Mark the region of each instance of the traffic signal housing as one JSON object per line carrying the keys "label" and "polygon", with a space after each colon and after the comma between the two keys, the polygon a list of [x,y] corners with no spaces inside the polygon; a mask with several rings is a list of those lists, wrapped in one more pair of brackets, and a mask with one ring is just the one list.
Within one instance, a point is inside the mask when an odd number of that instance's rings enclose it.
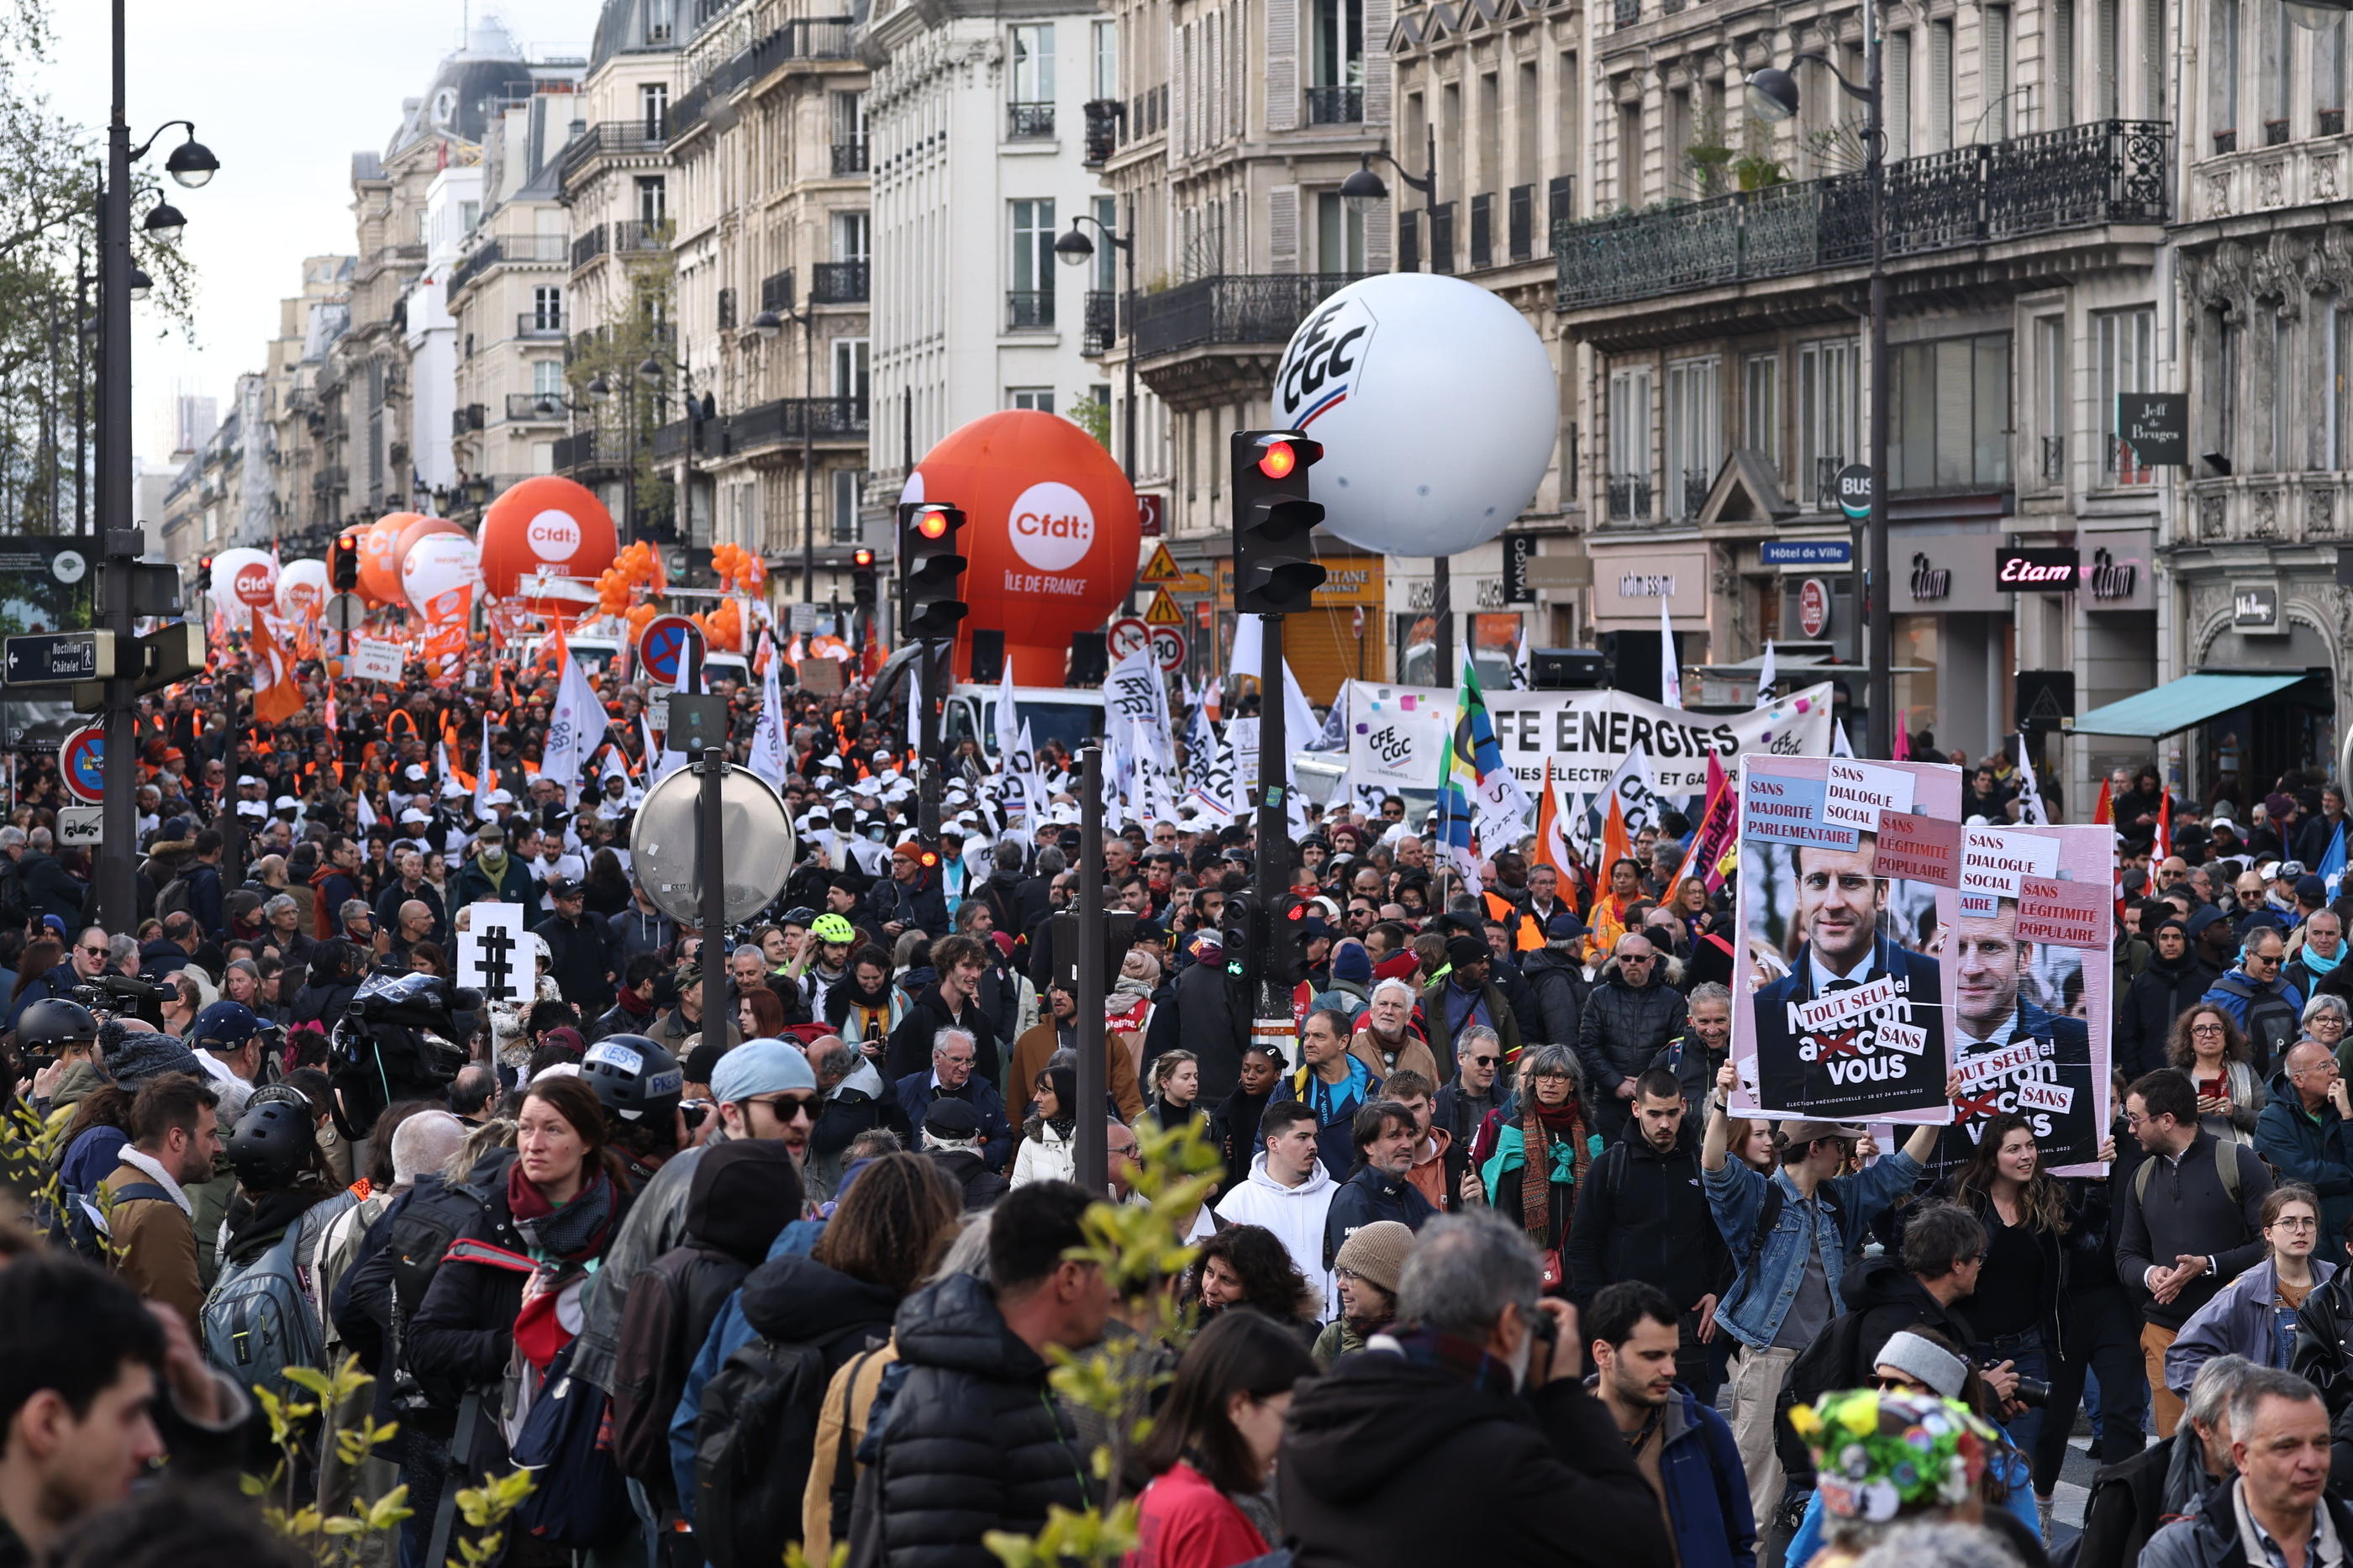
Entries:
{"label": "traffic signal housing", "polygon": [[853,605],[856,610],[871,612],[876,607],[877,593],[874,551],[861,546],[853,552],[851,568]]}
{"label": "traffic signal housing", "polygon": [[900,511],[899,557],[904,601],[904,637],[923,640],[953,640],[969,610],[960,597],[961,581],[968,563],[957,548],[957,535],[967,521],[961,510],[943,502],[902,503]]}
{"label": "traffic signal housing", "polygon": [[1230,437],[1233,510],[1235,607],[1240,612],[1276,615],[1309,608],[1314,589],[1325,582],[1325,569],[1314,561],[1310,536],[1324,518],[1324,508],[1309,499],[1308,472],[1323,455],[1321,444],[1292,431],[1235,431]]}
{"label": "traffic signal housing", "polygon": [[1240,986],[1240,995],[1245,1005],[1255,1005],[1257,984],[1263,971],[1267,935],[1263,910],[1254,889],[1242,889],[1228,891],[1219,922],[1223,960],[1230,985]]}
{"label": "traffic signal housing", "polygon": [[357,540],[347,537],[339,537],[331,544],[328,561],[332,586],[337,593],[350,593],[358,589],[360,572],[360,552]]}
{"label": "traffic signal housing", "polygon": [[1267,971],[1279,984],[1288,986],[1295,984],[1304,972],[1304,923],[1313,912],[1308,902],[1296,894],[1285,892],[1275,895],[1268,914]]}

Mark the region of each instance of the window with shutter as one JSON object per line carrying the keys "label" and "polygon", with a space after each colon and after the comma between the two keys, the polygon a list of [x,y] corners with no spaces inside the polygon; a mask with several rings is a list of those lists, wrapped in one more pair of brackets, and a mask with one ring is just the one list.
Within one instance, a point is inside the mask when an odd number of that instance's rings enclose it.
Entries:
{"label": "window with shutter", "polygon": [[1886,158],[1893,163],[1912,156],[1912,34],[1899,31],[1887,37],[1885,43],[1887,57],[1884,67]]}
{"label": "window with shutter", "polygon": [[1982,94],[1986,107],[1982,114],[1983,140],[2004,141],[2010,133],[2010,12],[2007,6],[1988,6],[1982,23]]}
{"label": "window with shutter", "polygon": [[2121,69],[2118,32],[2118,0],[2095,0],[2098,109],[2096,119],[2114,119],[2119,116]]}
{"label": "window with shutter", "polygon": [[2169,55],[2165,0],[2144,0],[2142,20],[2143,101],[2139,109],[2139,118],[2153,120],[2168,118],[2167,72]]}
{"label": "window with shutter", "polygon": [[1954,32],[1952,20],[1943,19],[1930,23],[1928,71],[1929,119],[1927,152],[1943,152],[1954,146]]}
{"label": "window with shutter", "polygon": [[2075,8],[2073,0],[2053,0],[2050,16],[2052,121],[2054,127],[2073,124],[2076,121],[2075,71]]}
{"label": "window with shutter", "polygon": [[1271,132],[1294,130],[1299,123],[1302,102],[1298,68],[1299,0],[1268,0],[1265,14],[1266,46],[1262,67],[1265,82],[1267,126]]}

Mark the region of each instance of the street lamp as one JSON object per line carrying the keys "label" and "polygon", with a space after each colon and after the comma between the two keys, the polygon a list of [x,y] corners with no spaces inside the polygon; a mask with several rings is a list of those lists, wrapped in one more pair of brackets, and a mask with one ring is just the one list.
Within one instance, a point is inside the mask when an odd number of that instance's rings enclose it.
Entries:
{"label": "street lamp", "polygon": [[[1091,223],[1124,261],[1124,291],[1132,312],[1135,293],[1133,197],[1127,198],[1124,226],[1130,232],[1124,237],[1090,213],[1073,214],[1071,229],[1055,241],[1056,255],[1065,265],[1082,266],[1094,257],[1094,246],[1078,226]],[[1131,338],[1125,348],[1125,406],[1123,423],[1124,469],[1132,489],[1136,477],[1136,433],[1137,376],[1135,346]]]}
{"label": "street lamp", "polygon": [[603,373],[599,371],[586,384],[586,390],[592,402],[601,405],[608,402],[612,394],[610,383]]}
{"label": "street lamp", "polygon": [[[124,0],[111,0],[111,92],[105,181],[98,202],[97,236],[100,255],[99,528],[101,560],[112,581],[126,579],[146,546],[132,494],[132,305],[137,280],[132,254],[132,167],[153,145],[156,136],[133,148],[127,114],[127,33]],[[112,930],[128,929],[135,917],[134,728],[137,660],[118,664],[121,673],[104,682],[101,713],[105,737],[103,776],[105,823],[97,858],[95,922]],[[160,130],[185,126],[190,140],[167,157],[167,170],[183,187],[200,185],[218,171],[218,160],[194,138],[193,123],[175,120]],[[104,626],[124,648],[133,637],[132,595],[105,594]],[[176,209],[159,202],[144,218],[145,230],[166,243],[177,237],[186,220]]]}
{"label": "street lamp", "polygon": [[[1845,93],[1864,104],[1862,138],[1870,252],[1867,293],[1869,399],[1867,463],[1872,476],[1870,506],[1857,558],[1853,599],[1863,619],[1866,692],[1865,752],[1872,757],[1892,758],[1893,692],[1888,519],[1889,359],[1887,342],[1885,172],[1882,45],[1876,0],[1864,0],[1862,14],[1866,80],[1860,86],[1849,80],[1822,51],[1804,49],[1792,58],[1791,66],[1810,61],[1824,68]],[[1745,93],[1751,114],[1766,121],[1786,121],[1798,113],[1801,97],[1792,70],[1767,67],[1748,75]]]}
{"label": "street lamp", "polygon": [[150,296],[153,287],[152,278],[142,269],[134,268],[130,278],[130,297],[133,302],[142,301]]}

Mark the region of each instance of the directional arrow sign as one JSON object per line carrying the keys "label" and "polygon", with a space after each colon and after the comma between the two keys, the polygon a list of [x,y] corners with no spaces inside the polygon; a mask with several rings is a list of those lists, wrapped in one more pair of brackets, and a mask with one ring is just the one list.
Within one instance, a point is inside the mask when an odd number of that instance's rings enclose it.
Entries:
{"label": "directional arrow sign", "polygon": [[106,631],[75,631],[6,637],[5,652],[5,683],[10,685],[65,684],[79,680],[111,679],[114,673],[114,635]]}

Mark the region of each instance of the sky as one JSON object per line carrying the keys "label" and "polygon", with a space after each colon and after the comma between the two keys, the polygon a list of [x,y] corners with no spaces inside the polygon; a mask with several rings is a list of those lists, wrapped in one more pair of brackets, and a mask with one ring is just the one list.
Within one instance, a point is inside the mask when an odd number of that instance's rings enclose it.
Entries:
{"label": "sky", "polygon": [[[190,119],[222,166],[206,188],[185,192],[164,181],[188,222],[183,241],[195,270],[194,337],[157,337],[170,324],[134,306],[135,453],[151,468],[162,465],[172,443],[172,400],[181,391],[215,397],[226,413],[237,374],[261,369],[282,298],[299,293],[301,258],[353,249],[349,155],[361,149],[382,151],[398,123],[403,98],[421,97],[440,59],[459,43],[468,14],[501,16],[527,54],[586,54],[599,0],[214,0],[203,5],[126,0],[126,97],[133,144],[167,120]],[[57,112],[102,132],[110,104],[110,9],[103,0],[51,0],[54,37],[47,64],[34,72]],[[148,155],[154,168],[184,132],[173,131]]]}

